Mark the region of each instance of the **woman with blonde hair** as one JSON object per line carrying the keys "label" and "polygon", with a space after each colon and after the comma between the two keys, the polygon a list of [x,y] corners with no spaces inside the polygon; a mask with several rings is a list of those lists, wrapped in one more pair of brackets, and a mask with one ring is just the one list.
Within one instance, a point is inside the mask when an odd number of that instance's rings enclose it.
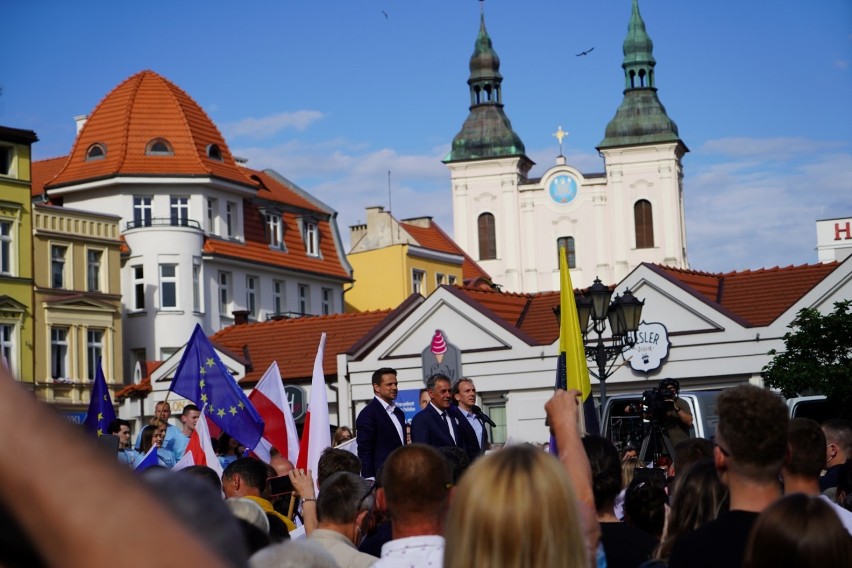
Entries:
{"label": "woman with blonde hair", "polygon": [[446,568],[489,568],[495,566],[510,568],[563,567],[583,567],[588,565],[581,518],[573,486],[565,467],[556,458],[529,445],[517,445],[480,458],[464,475],[454,494],[445,528],[446,542],[444,564]]}

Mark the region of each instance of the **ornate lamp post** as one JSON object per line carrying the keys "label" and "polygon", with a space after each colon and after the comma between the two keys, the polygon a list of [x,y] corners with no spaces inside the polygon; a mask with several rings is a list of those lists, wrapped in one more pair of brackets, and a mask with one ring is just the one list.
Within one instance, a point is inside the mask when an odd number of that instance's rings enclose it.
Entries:
{"label": "ornate lamp post", "polygon": [[[641,321],[641,312],[645,300],[639,301],[627,288],[620,297],[617,293],[614,299],[608,286],[602,284],[598,277],[584,295],[575,296],[579,319],[587,360],[596,364],[597,371],[589,368],[591,374],[600,382],[600,405],[604,405],[606,401],[606,380],[611,375],[615,361],[624,351],[635,345],[636,339],[636,332]],[[609,321],[610,337],[605,341],[603,336]],[[596,337],[589,337],[591,331]]]}

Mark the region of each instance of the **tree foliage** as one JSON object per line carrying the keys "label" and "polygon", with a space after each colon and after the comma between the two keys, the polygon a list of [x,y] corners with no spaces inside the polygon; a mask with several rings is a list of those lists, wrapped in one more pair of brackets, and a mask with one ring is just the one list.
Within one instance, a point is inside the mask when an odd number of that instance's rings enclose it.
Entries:
{"label": "tree foliage", "polygon": [[768,386],[780,389],[786,397],[810,394],[823,394],[840,409],[852,409],[852,314],[850,310],[851,300],[835,302],[833,312],[823,315],[814,308],[802,308],[788,327],[793,330],[784,334],[785,350],[780,353],[773,349],[768,353],[775,357],[763,370],[763,377]]}

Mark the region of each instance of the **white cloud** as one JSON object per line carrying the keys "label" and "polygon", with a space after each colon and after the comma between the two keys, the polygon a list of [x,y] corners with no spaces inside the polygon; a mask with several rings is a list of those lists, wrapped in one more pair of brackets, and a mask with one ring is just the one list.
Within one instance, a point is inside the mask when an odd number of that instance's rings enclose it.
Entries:
{"label": "white cloud", "polygon": [[797,137],[756,138],[742,137],[730,137],[706,141],[694,154],[719,155],[736,158],[751,157],[766,160],[785,160],[802,155],[843,148],[847,143],[839,141],[823,141]]}
{"label": "white cloud", "polygon": [[[719,272],[817,262],[815,221],[821,218],[852,214],[849,198],[849,180],[852,176],[852,155],[848,152],[824,152],[826,148],[837,147],[836,143],[811,141],[795,143],[803,152],[792,159],[779,161],[772,155],[760,159],[759,141],[752,140],[747,144],[724,144],[726,148],[740,150],[745,158],[716,163],[694,164],[686,170],[685,191],[689,261],[693,269]],[[777,139],[765,141],[769,147],[776,146]],[[720,141],[712,141],[704,146],[712,148]],[[810,146],[810,153],[804,153],[805,146]]]}
{"label": "white cloud", "polygon": [[321,120],[324,116],[322,112],[309,110],[301,110],[293,112],[285,112],[258,118],[250,117],[236,122],[222,124],[222,130],[227,138],[234,138],[243,137],[259,139],[268,138],[273,136],[282,130],[291,129],[303,131],[314,122]]}
{"label": "white cloud", "polygon": [[437,223],[448,232],[452,234],[452,209],[449,172],[441,162],[448,150],[448,146],[435,147],[426,154],[399,154],[395,150],[384,148],[376,150],[355,146],[341,140],[306,145],[295,141],[267,148],[255,147],[233,148],[234,153],[249,158],[249,167],[275,170],[338,211],[338,223],[344,243],[348,249],[349,237],[349,226],[365,219],[365,207],[379,205],[388,208],[388,170],[390,170],[391,203],[394,216],[400,219],[421,216],[432,216]]}

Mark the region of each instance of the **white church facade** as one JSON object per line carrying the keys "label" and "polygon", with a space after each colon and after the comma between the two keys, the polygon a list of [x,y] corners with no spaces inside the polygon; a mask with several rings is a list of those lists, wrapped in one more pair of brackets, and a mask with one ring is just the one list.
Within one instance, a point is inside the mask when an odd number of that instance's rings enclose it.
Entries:
{"label": "white church facade", "polygon": [[569,164],[563,156],[538,179],[527,177],[533,165],[503,109],[500,63],[482,19],[470,65],[470,112],[444,161],[451,173],[455,240],[505,291],[531,293],[558,289],[558,246],[566,247],[573,285],[586,288],[597,276],[604,282],[618,282],[643,262],[688,269],[684,220],[682,159],[688,149],[679,136],[678,129],[657,97],[651,41],[635,1],[624,46],[625,97],[597,148],[604,159],[605,172],[585,174]]}

